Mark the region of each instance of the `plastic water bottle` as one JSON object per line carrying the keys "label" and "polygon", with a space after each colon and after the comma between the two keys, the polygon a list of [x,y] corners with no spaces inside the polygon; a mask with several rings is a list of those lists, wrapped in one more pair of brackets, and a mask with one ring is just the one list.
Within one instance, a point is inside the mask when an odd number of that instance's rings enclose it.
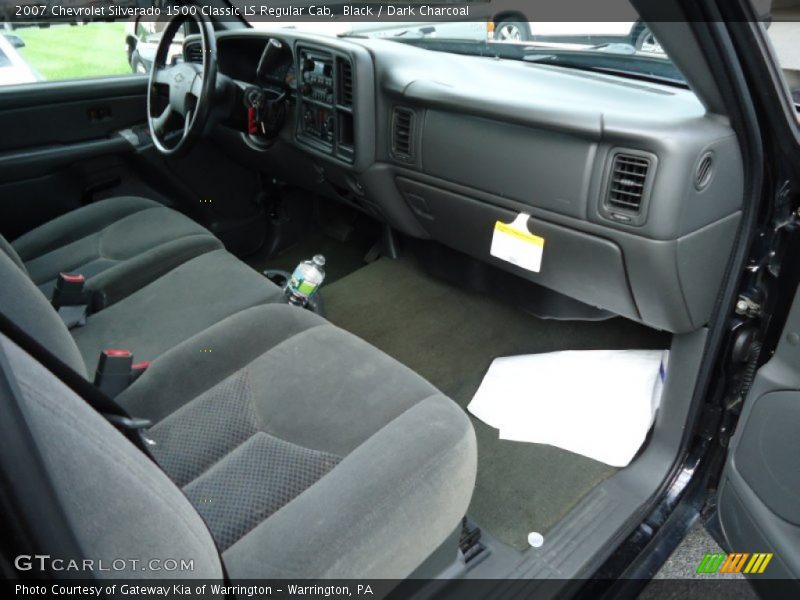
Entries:
{"label": "plastic water bottle", "polygon": [[286,286],[285,291],[289,302],[292,304],[305,307],[314,294],[317,292],[323,281],[325,276],[324,266],[326,261],[323,255],[319,254],[314,256],[311,260],[302,261],[295,269]]}

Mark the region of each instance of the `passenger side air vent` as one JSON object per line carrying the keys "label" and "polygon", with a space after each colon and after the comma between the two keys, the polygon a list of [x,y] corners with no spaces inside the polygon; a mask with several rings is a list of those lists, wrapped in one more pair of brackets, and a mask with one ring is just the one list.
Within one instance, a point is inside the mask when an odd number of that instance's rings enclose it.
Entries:
{"label": "passenger side air vent", "polygon": [[699,191],[701,191],[707,187],[713,176],[713,156],[710,152],[703,156],[703,157],[698,164],[695,175],[695,188]]}
{"label": "passenger side air vent", "polygon": [[396,107],[393,114],[392,131],[392,152],[397,159],[409,162],[413,159],[413,134],[415,118],[415,114],[411,109]]}
{"label": "passenger side air vent", "polygon": [[339,104],[348,107],[353,107],[353,72],[351,63],[348,61],[342,58],[338,59],[339,92]]}
{"label": "passenger side air vent", "polygon": [[185,46],[185,58],[187,62],[202,64],[203,60],[202,44],[198,43],[193,43]]}
{"label": "passenger side air vent", "polygon": [[627,215],[639,215],[642,211],[642,207],[647,194],[651,161],[645,156],[619,153],[614,155],[608,179],[608,193],[606,197],[606,208],[613,213],[618,211]]}

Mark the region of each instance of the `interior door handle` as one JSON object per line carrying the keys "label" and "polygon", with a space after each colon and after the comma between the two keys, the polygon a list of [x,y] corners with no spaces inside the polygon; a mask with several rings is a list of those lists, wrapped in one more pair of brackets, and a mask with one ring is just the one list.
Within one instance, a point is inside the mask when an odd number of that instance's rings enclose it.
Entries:
{"label": "interior door handle", "polygon": [[100,122],[109,120],[112,118],[112,114],[111,107],[106,105],[107,106],[100,106],[92,107],[87,109],[87,117],[90,122]]}
{"label": "interior door handle", "polygon": [[92,202],[95,195],[105,190],[113,188],[121,184],[121,177],[117,176],[113,176],[92,182],[83,190],[82,200],[85,205]]}

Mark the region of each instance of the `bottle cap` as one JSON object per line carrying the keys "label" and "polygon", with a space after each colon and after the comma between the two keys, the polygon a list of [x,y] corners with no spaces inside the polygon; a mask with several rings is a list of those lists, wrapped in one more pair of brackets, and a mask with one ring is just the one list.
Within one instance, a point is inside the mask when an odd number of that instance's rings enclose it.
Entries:
{"label": "bottle cap", "polygon": [[542,534],[538,532],[530,532],[527,539],[530,546],[536,548],[538,548],[542,546],[544,542],[544,538]]}
{"label": "bottle cap", "polygon": [[314,255],[312,261],[316,264],[320,266],[324,266],[326,262],[326,260],[324,256],[320,254],[316,254],[318,255]]}

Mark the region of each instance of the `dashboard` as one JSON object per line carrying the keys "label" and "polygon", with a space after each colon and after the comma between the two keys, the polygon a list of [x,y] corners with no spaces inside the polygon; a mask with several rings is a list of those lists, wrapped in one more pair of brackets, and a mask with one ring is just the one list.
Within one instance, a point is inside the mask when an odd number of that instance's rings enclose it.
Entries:
{"label": "dashboard", "polygon": [[[743,194],[742,161],[736,136],[725,117],[709,113],[691,90],[610,75],[533,63],[435,52],[385,39],[334,38],[284,29],[218,33],[219,69],[241,85],[288,93],[286,121],[274,143],[264,144],[248,127],[220,127],[213,138],[246,166],[357,209],[412,237],[431,239],[579,301],[676,334],[693,330],[707,323],[739,223]],[[528,230],[545,240],[541,270],[534,273],[490,255],[494,224],[514,222],[520,214],[528,215]],[[265,73],[259,69],[271,39],[286,49]],[[196,42],[188,38],[185,47],[186,60],[193,60]]]}
{"label": "dashboard", "polygon": [[[355,156],[353,106],[354,75],[351,59],[344,53],[336,52],[329,48],[312,44],[291,46],[289,42],[276,38],[238,37],[222,38],[218,41],[219,71],[238,84],[242,92],[244,108],[252,110],[247,119],[258,121],[249,123],[246,129],[254,146],[266,145],[263,125],[270,117],[263,108],[278,94],[287,93],[293,106],[293,128],[297,141],[344,163],[352,164]],[[197,41],[187,41],[184,51],[185,60],[202,62],[202,49]]]}

